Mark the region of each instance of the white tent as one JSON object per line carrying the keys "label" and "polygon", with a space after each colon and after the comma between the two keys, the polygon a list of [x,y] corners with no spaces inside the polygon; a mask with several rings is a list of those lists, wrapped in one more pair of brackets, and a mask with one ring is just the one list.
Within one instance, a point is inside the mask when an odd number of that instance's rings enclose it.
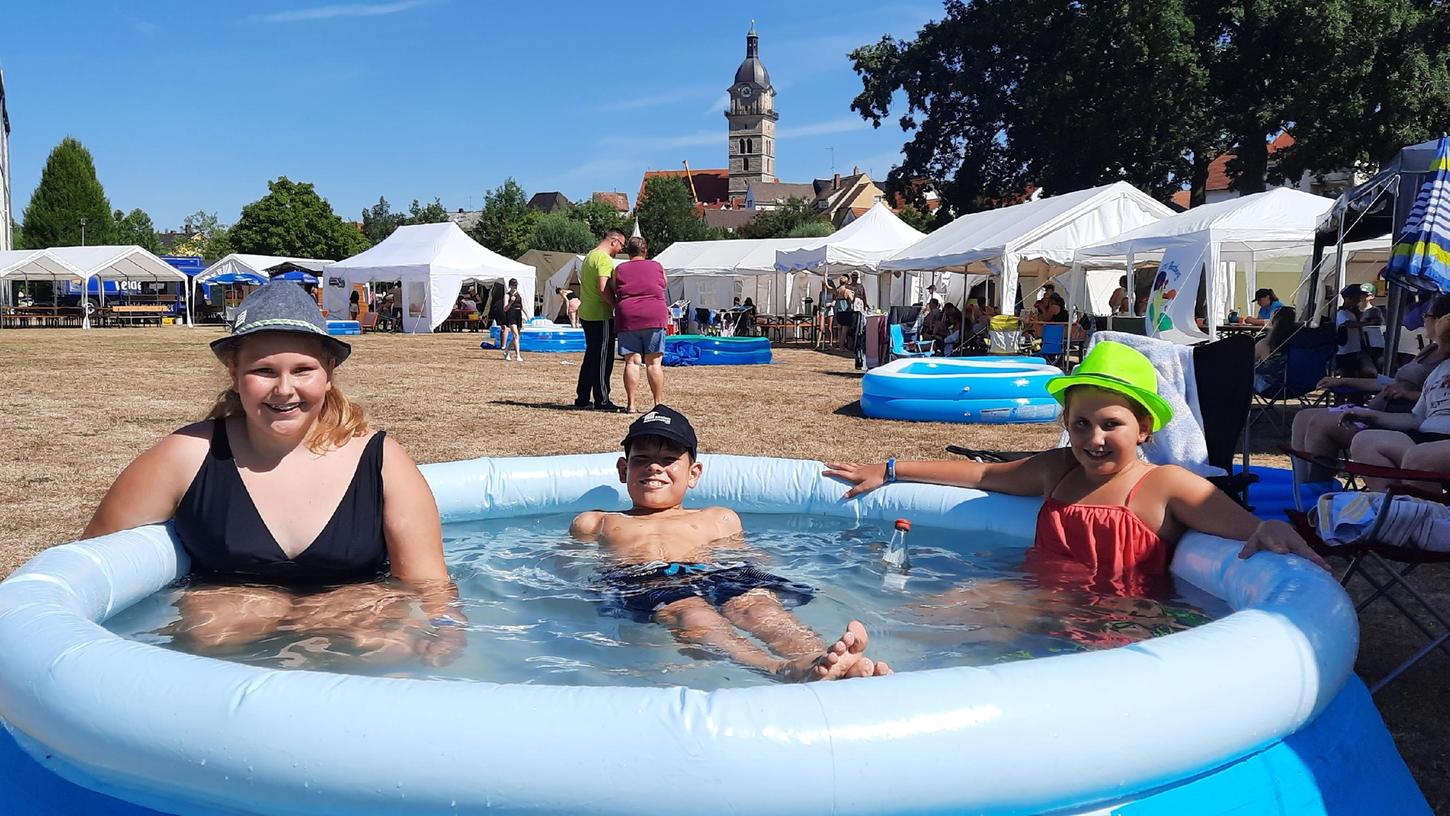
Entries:
{"label": "white tent", "polygon": [[1004,208],[961,216],[880,264],[881,270],[894,270],[965,273],[967,287],[989,277],[1000,277],[999,305],[1004,313],[1015,312],[1019,275],[1044,281],[1069,267],[1077,248],[1105,240],[1173,214],[1170,209],[1123,181],[1100,187],[1039,199]]}
{"label": "white tent", "polygon": [[[1223,322],[1234,299],[1235,270],[1225,265],[1230,262],[1244,264],[1249,288],[1254,286],[1254,267],[1258,259],[1298,248],[1311,248],[1316,224],[1331,205],[1333,200],[1288,188],[1276,189],[1198,207],[1078,249],[1078,260],[1088,266],[1103,259],[1131,270],[1137,262],[1152,259],[1160,263],[1154,294],[1160,290],[1176,291],[1172,281],[1163,281],[1170,263],[1180,272],[1185,298],[1174,299],[1174,339],[1189,342],[1216,336],[1215,327]],[[1207,334],[1198,331],[1192,321],[1200,270],[1208,270],[1203,282],[1207,303]]]}
{"label": "white tent", "polygon": [[254,274],[265,278],[270,276],[268,270],[283,263],[292,263],[308,269],[323,267],[333,262],[328,259],[315,259],[279,256],[233,253],[225,256],[195,276],[192,283],[201,284],[224,274]]}
{"label": "white tent", "polygon": [[792,310],[803,294],[794,284],[793,275],[776,271],[775,260],[778,252],[798,249],[819,240],[815,238],[783,238],[779,239],[734,239],[715,241],[675,242],[654,259],[665,268],[670,284],[669,296],[672,300],[687,299],[695,306],[719,309],[731,307],[734,297],[751,297],[759,314],[785,313]]}
{"label": "white tent", "polygon": [[[9,282],[18,280],[77,281],[83,286],[89,277],[46,250],[0,250],[0,301],[11,306],[12,288]],[[89,328],[89,310],[82,316],[82,327]]]}
{"label": "white tent", "polygon": [[475,281],[487,284],[511,278],[517,278],[527,318],[533,307],[536,282],[534,268],[494,253],[477,243],[452,222],[400,227],[379,244],[355,256],[329,265],[326,269],[325,308],[346,313],[348,287],[355,284],[374,282],[400,282],[404,332],[430,332],[450,316],[464,282]]}
{"label": "white tent", "polygon": [[[42,250],[8,251],[0,254],[0,277],[9,280],[77,280],[84,291],[89,280],[94,278],[101,282],[100,297],[104,300],[104,281],[132,280],[177,283],[187,306],[188,320],[190,316],[190,303],[185,274],[140,246],[132,245],[111,246],[57,247]],[[81,322],[83,326],[89,328],[89,309]]]}
{"label": "white tent", "polygon": [[[809,272],[817,276],[830,276],[847,272],[860,272],[876,276],[880,262],[922,239],[924,234],[906,224],[883,203],[879,201],[864,214],[831,235],[820,238],[797,250],[776,252],[776,265],[778,270]],[[878,297],[877,304],[883,307],[893,303],[905,304],[919,299],[925,285],[920,282],[917,274],[896,272],[877,278]],[[812,278],[810,283],[819,283],[819,278]]]}

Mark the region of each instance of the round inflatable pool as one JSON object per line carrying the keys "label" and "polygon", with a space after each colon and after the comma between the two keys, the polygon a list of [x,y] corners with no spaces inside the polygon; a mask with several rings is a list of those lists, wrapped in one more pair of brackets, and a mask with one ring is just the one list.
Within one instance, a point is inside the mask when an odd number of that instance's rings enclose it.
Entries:
{"label": "round inflatable pool", "polygon": [[[585,348],[585,340],[583,330],[547,321],[536,321],[525,325],[520,334],[520,352],[583,352]],[[498,349],[502,330],[496,325],[490,328],[491,344],[480,344],[485,348]]]}
{"label": "round inflatable pool", "polygon": [[[980,667],[960,667],[830,683],[761,686],[706,692],[680,688],[571,687],[389,678],[259,668],[189,655],[121,638],[95,624],[187,573],[187,560],[167,527],[149,527],[47,550],[0,585],[0,809],[3,813],[346,814],[947,813],[1284,814],[1429,813],[1362,684],[1350,675],[1358,633],[1354,608],[1333,577],[1300,560],[1264,554],[1240,561],[1237,543],[1192,533],[1177,547],[1173,574],[1224,599],[1235,612],[1197,628],[1120,648]],[[724,504],[742,511],[837,516],[878,521],[904,517],[970,534],[1031,535],[1035,501],[938,486],[899,484],[843,504],[841,484],[821,478],[819,462],[706,455],[705,475],[692,501]],[[611,454],[545,458],[485,459],[424,467],[446,522],[624,506]]]}
{"label": "round inflatable pool", "polygon": [[770,364],[772,358],[771,346],[768,339],[763,337],[724,337],[697,335],[674,335],[666,337],[664,364],[673,366]]}
{"label": "round inflatable pool", "polygon": [[969,357],[965,358],[901,358],[868,371],[862,379],[861,409],[867,417],[902,420],[989,423],[1037,423],[1055,421],[1060,414],[1060,405],[1045,391],[1045,383],[1063,372],[1037,357]]}

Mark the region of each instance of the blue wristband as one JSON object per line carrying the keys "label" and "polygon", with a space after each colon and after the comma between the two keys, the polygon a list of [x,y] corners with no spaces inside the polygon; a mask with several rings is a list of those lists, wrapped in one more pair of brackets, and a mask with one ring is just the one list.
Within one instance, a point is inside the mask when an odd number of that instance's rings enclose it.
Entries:
{"label": "blue wristband", "polygon": [[896,461],[895,456],[887,459],[885,470],[885,484],[895,483],[897,481],[896,466]]}

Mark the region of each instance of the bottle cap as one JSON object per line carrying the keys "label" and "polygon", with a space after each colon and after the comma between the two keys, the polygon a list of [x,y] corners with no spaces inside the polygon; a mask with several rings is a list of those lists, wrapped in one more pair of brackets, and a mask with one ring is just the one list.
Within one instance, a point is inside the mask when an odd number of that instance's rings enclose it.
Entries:
{"label": "bottle cap", "polygon": [[911,523],[906,519],[897,519],[895,522],[895,529],[903,531],[910,531],[911,527]]}

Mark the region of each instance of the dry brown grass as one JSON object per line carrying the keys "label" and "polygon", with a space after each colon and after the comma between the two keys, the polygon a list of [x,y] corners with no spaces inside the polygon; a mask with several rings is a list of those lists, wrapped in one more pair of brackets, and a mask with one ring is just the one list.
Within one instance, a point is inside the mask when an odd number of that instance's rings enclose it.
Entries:
{"label": "dry brown grass", "polygon": [[[0,424],[0,568],[0,578],[45,547],[75,539],[113,478],[136,454],[172,430],[203,415],[224,383],[221,371],[205,344],[221,332],[217,329],[11,330],[0,332],[0,373],[5,405]],[[355,355],[341,370],[341,385],[422,463],[494,455],[541,455],[615,450],[630,418],[571,410],[578,355],[529,354],[524,364],[504,363],[496,352],[480,351],[476,333],[426,336],[369,335],[354,339]],[[889,455],[937,458],[947,442],[994,449],[1039,449],[1055,443],[1058,426],[987,426],[863,420],[858,411],[859,377],[846,358],[803,349],[778,349],[774,366],[669,369],[667,402],[691,414],[706,450],[751,455],[879,461]],[[1378,699],[1397,742],[1436,810],[1450,808],[1446,742],[1450,734],[1450,695],[1445,694],[1446,657],[1435,654]],[[1359,670],[1371,677],[1380,675],[1419,644],[1414,633],[1379,603],[1364,615]],[[1450,609],[1450,580],[1423,569],[1437,599]],[[1281,464],[1268,439],[1256,440],[1256,462]]]}

